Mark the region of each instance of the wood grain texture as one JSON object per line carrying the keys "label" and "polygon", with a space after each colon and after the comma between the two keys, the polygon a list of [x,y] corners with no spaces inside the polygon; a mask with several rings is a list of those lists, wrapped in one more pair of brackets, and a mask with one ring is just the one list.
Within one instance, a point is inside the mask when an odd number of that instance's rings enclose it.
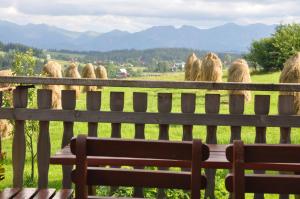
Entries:
{"label": "wood grain texture", "polygon": [[[191,93],[182,93],[181,96],[181,109],[182,113],[193,113],[195,112],[196,100],[196,95]],[[193,138],[193,125],[183,125],[183,133],[182,140],[185,141],[191,141]]]}
{"label": "wood grain texture", "polygon": [[[280,95],[278,99],[278,113],[281,115],[290,115],[295,114],[294,105],[294,96],[292,95]],[[280,143],[286,144],[290,144],[291,142],[291,128],[289,127],[281,127],[280,130]],[[288,199],[290,195],[286,194],[281,194],[279,198],[282,199]],[[284,172],[283,173],[284,175]]]}
{"label": "wood grain texture", "polygon": [[[40,121],[39,124],[39,131],[37,147],[37,155],[38,177],[38,188],[47,188],[48,186],[48,176],[50,159],[51,147],[49,129],[49,121]],[[37,98],[38,108],[41,109],[51,109],[52,101],[52,91],[50,90],[43,89],[39,89],[37,93]]]}
{"label": "wood grain texture", "polygon": [[[159,93],[158,92],[157,97],[158,112],[163,114],[168,113],[170,113],[172,109],[172,93]],[[159,124],[159,140],[169,140],[169,124]],[[165,192],[163,189],[159,189],[158,191],[157,198],[164,198],[166,197]],[[158,169],[164,170],[168,170],[168,168],[160,168]]]}
{"label": "wood grain texture", "polygon": [[[110,107],[111,111],[116,112],[122,112],[124,107],[124,92],[111,92],[110,95]],[[112,134],[111,132],[111,137],[114,138],[120,138],[121,136],[121,122],[117,122],[119,123],[112,123],[111,126]]]}
{"label": "wood grain texture", "polygon": [[[209,94],[205,95],[205,113],[208,114],[218,114],[220,109],[220,95],[218,94]],[[214,169],[205,169],[205,171],[207,178],[207,187],[205,191],[205,198],[215,199],[216,198],[214,193],[215,187],[215,180],[216,170]],[[211,126],[206,126],[206,143],[209,144],[217,144],[217,126],[213,125],[209,125]]]}
{"label": "wood grain texture", "polygon": [[[244,99],[244,95],[230,95],[229,98],[229,113],[234,115],[236,114],[240,115],[243,114],[244,110],[244,105],[245,101]],[[241,140],[241,125],[237,125],[235,126],[231,126],[231,132],[230,143],[233,143],[233,140]]]}
{"label": "wood grain texture", "polygon": [[[76,91],[74,90],[63,90],[62,93],[62,109],[67,110],[74,110],[76,106]],[[64,122],[63,125],[64,128],[63,133],[62,145],[61,146],[62,148],[69,144],[71,140],[71,139],[74,135],[73,131],[74,123],[75,122]],[[64,189],[70,189],[71,187],[71,173],[73,166],[68,166],[64,165],[62,166],[63,172],[63,176],[62,185]]]}
{"label": "wood grain texture", "polygon": [[[23,120],[16,120],[15,123],[15,132],[13,138],[12,151],[13,173],[13,187],[15,188],[19,188],[23,187],[23,178],[25,159],[26,150],[25,139],[25,121]],[[28,90],[27,88],[17,87],[13,92],[13,104],[14,108],[26,108],[27,106],[28,94]]]}
{"label": "wood grain texture", "polygon": [[[255,95],[255,101],[254,110],[256,115],[267,115],[269,114],[270,106],[270,96],[268,95]],[[266,143],[266,127],[256,127],[255,143]],[[264,194],[259,193],[255,193],[254,195],[254,199],[264,199]],[[254,173],[257,174],[263,174],[266,172],[262,170],[254,170]]]}
{"label": "wood grain texture", "polygon": [[[92,111],[99,111],[101,106],[101,92],[99,91],[88,91],[86,94],[86,102],[87,110]],[[93,137],[97,137],[98,132],[98,123],[96,122],[89,122],[88,125],[88,135]]]}
{"label": "wood grain texture", "polygon": [[[147,93],[135,92],[133,94],[133,108],[134,112],[145,112],[147,111],[148,95]],[[137,139],[145,139],[145,124],[143,123],[138,123],[140,124],[135,124],[135,134],[134,138]],[[144,196],[142,187],[134,187],[133,197],[139,198],[143,198]],[[145,167],[133,167],[136,169],[142,169]]]}
{"label": "wood grain texture", "polygon": [[188,89],[197,89],[220,90],[240,90],[273,91],[300,91],[300,85],[296,83],[265,84],[263,83],[240,83],[228,82],[224,83],[208,82],[198,82],[176,81],[156,81],[134,80],[106,80],[92,79],[82,78],[78,79],[72,78],[60,78],[34,77],[6,76],[8,77],[2,76],[0,80],[0,83],[30,84],[39,85],[71,85],[94,86],[117,87],[128,87],[151,88],[165,88]]}

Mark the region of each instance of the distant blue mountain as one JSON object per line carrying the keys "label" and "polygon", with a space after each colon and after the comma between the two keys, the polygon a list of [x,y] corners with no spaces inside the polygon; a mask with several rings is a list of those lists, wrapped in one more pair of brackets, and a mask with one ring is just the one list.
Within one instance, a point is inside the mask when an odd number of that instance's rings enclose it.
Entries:
{"label": "distant blue mountain", "polygon": [[5,21],[0,21],[0,41],[7,43],[19,43],[43,49],[58,49],[85,51],[106,51],[128,49],[138,49],[163,48],[188,48],[220,52],[243,52],[247,51],[252,41],[269,36],[275,31],[275,25],[254,24],[243,26],[231,23],[208,29],[201,29],[191,26],[183,26],[179,28],[175,28],[172,26],[155,26],[139,32],[131,33],[125,31],[115,30],[103,34],[95,32],[74,32],[43,24],[34,25],[36,24],[19,25]]}

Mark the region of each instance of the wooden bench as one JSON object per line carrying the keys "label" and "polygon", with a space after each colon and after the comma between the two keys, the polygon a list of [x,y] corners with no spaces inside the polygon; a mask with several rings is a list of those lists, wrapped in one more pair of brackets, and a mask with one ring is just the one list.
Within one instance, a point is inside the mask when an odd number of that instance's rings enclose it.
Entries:
{"label": "wooden bench", "polygon": [[265,174],[245,174],[245,168],[259,168],[263,170],[273,170],[282,171],[286,170],[299,172],[300,168],[300,145],[272,145],[260,144],[244,145],[242,141],[234,141],[234,144],[230,146],[226,149],[226,154],[227,158],[232,164],[232,173],[227,176],[225,181],[226,189],[233,194],[233,199],[245,199],[244,193],[263,193],[286,194],[300,194],[299,184],[300,186],[300,176],[291,174],[283,174],[285,175],[275,174],[271,175]]}
{"label": "wooden bench", "polygon": [[[81,135],[71,140],[71,152],[76,155],[76,169],[71,172],[72,180],[75,184],[75,192],[76,198],[88,199],[87,185],[91,186],[96,185],[119,186],[155,187],[160,188],[186,189],[191,190],[191,198],[196,199],[200,199],[200,189],[206,188],[206,180],[205,176],[201,175],[201,163],[209,158],[209,148],[198,140],[191,142],[148,141],[142,140],[107,139],[103,139],[88,137]],[[139,164],[143,161],[143,166],[161,166],[162,162],[165,166],[172,167],[177,162],[181,162],[187,168],[191,168],[190,172],[170,171],[166,170],[162,171],[116,168],[88,167],[87,156],[120,157],[127,157],[136,159]]]}
{"label": "wooden bench", "polygon": [[[202,167],[205,168],[209,168],[230,169],[231,167],[231,163],[226,159],[225,152],[227,145],[207,144],[209,148],[210,154],[208,160],[202,163]],[[132,166],[137,165],[139,164],[143,165],[143,162],[139,163],[139,161],[138,160],[126,157],[127,158],[121,157],[117,157],[119,158],[113,157],[105,157],[89,156],[87,157],[88,165],[91,166],[96,166],[100,164],[103,165],[119,166],[123,165]],[[50,159],[50,164],[69,165],[75,165],[76,163],[76,157],[73,153],[72,155],[69,144],[62,149],[54,154]],[[183,162],[177,162],[173,164],[178,164],[178,167],[184,167]],[[159,166],[164,166],[162,161],[161,161]]]}
{"label": "wooden bench", "polygon": [[73,190],[69,189],[62,189],[57,191],[54,189],[47,189],[27,188],[5,188],[0,194],[0,199],[30,199],[51,199],[69,199],[74,197],[72,197],[73,193]]}

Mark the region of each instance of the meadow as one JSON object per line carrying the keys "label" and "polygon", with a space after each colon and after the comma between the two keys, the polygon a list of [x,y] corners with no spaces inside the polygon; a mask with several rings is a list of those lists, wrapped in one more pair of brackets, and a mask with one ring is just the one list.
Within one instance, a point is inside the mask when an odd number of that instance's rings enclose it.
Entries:
{"label": "meadow", "polygon": [[[148,92],[148,112],[157,112],[157,93],[173,93],[172,112],[181,112],[180,107],[180,95],[182,92],[189,93],[196,93],[197,97],[196,102],[196,113],[204,113],[204,96],[208,91],[202,90],[163,89],[149,89],[127,88],[113,88],[105,87],[102,92],[102,101],[101,110],[109,110],[109,93],[112,91],[120,91],[125,92],[125,100],[124,111],[133,111],[132,96],[133,92]],[[12,138],[3,139],[3,151],[7,154],[4,163],[6,171],[4,180],[0,182],[0,189],[12,186]],[[50,128],[51,148],[51,155],[55,154],[60,149],[63,132],[63,124],[60,122],[51,122]],[[266,94],[271,95],[270,114],[277,114],[277,106],[278,92],[252,92],[252,101],[245,104],[245,114],[254,114],[254,94]],[[49,176],[49,187],[60,188],[62,176],[61,166],[54,165],[50,165]],[[228,194],[225,189],[224,184],[224,179],[228,171],[224,170],[218,170],[216,180],[216,187],[215,192],[217,198],[227,198]],[[259,83],[277,83],[279,78],[280,72],[275,72],[271,73],[257,74],[252,75],[252,81]],[[230,127],[218,127],[217,135],[218,143],[223,144],[229,143],[230,133]],[[156,80],[183,80],[183,73],[169,73],[161,76],[147,77],[141,79]],[[29,153],[27,155],[24,178],[25,187],[32,187],[37,185],[37,168],[36,166],[35,182],[29,182],[30,168]],[[251,127],[242,127],[242,139],[247,143],[254,143],[255,133],[255,128]],[[279,128],[267,128],[267,143],[279,143]],[[220,113],[228,113],[228,95],[226,91],[209,91],[211,93],[221,93],[221,99]],[[182,140],[182,126],[178,125],[171,125],[169,134],[171,140]],[[146,139],[158,139],[158,125],[146,125],[145,134]],[[122,138],[134,138],[134,124],[122,124]],[[110,124],[104,124],[100,123],[98,129],[98,137],[110,137]],[[193,132],[194,138],[206,139],[206,126],[195,126]],[[74,130],[75,135],[87,133],[87,123],[75,123]],[[188,194],[182,191],[170,191],[166,192],[169,198],[188,198]],[[77,109],[86,109],[85,104],[85,94],[81,94],[80,98],[77,101]],[[128,196],[132,194],[132,188],[122,188],[118,190],[117,195]],[[292,143],[300,143],[299,131],[293,128],[292,133]],[[147,197],[155,197],[155,189],[147,189],[145,192]],[[99,194],[108,194],[108,188],[97,189]],[[224,81],[228,78],[224,74]],[[274,198],[274,196],[269,196],[265,198]],[[252,198],[250,194],[247,198]]]}

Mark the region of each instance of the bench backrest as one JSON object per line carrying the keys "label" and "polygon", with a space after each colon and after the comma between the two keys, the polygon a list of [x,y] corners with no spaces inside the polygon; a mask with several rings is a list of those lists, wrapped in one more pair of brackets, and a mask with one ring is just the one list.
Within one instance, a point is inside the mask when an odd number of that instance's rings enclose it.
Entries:
{"label": "bench backrest", "polygon": [[[87,198],[87,192],[86,185],[126,186],[153,187],[161,188],[191,189],[192,198],[200,198],[200,190],[206,187],[206,178],[201,175],[201,162],[207,160],[209,156],[209,149],[206,145],[202,144],[200,140],[195,140],[191,142],[149,141],[143,140],[106,139],[87,137],[83,135],[79,135],[78,137],[71,140],[71,152],[76,155],[76,169],[72,171],[72,180],[76,185],[75,193],[77,198]],[[153,171],[151,170],[134,170],[114,168],[92,167],[88,167],[87,160],[87,156],[101,156],[115,158],[119,160],[130,158],[133,162],[136,161],[141,167],[141,160],[145,166],[154,165],[159,165],[159,161],[168,161],[168,166],[172,166],[172,162],[183,161],[188,162],[192,172]],[[101,165],[101,159],[99,159],[99,165]]]}
{"label": "bench backrest", "polygon": [[243,199],[245,193],[267,193],[290,194],[300,194],[299,183],[300,185],[300,176],[294,175],[285,175],[249,174],[245,175],[245,169],[255,168],[259,168],[263,170],[267,170],[271,168],[273,170],[290,170],[295,169],[295,171],[299,171],[300,155],[300,145],[274,145],[260,144],[244,145],[242,141],[236,141],[225,150],[228,161],[232,162],[232,173],[227,176],[226,179],[225,184],[228,191],[233,193],[233,199]]}

